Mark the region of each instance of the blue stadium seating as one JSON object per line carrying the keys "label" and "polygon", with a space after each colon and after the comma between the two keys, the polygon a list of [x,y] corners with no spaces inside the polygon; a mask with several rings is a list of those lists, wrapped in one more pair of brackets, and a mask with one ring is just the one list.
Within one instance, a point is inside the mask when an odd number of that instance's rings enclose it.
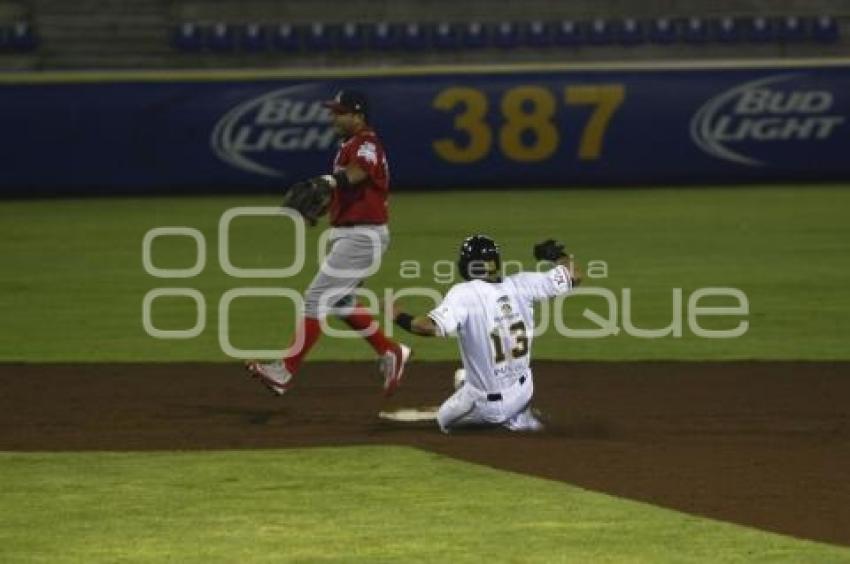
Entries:
{"label": "blue stadium seating", "polygon": [[461,42],[464,47],[471,48],[480,48],[488,46],[490,42],[490,29],[481,22],[475,21],[468,23],[463,27],[461,37]]}
{"label": "blue stadium seating", "polygon": [[312,51],[325,51],[330,50],[335,47],[337,37],[339,36],[339,26],[327,24],[320,22],[314,22],[308,26],[304,36],[304,44],[306,49]]}
{"label": "blue stadium seating", "polygon": [[774,23],[778,39],[783,42],[793,42],[805,40],[810,35],[811,23],[808,19],[797,16],[787,16],[785,17],[777,18]]}
{"label": "blue stadium seating", "polygon": [[743,26],[741,21],[732,17],[723,17],[719,19],[711,21],[709,25],[711,32],[711,36],[713,40],[724,43],[734,43],[740,41],[743,35]]}
{"label": "blue stadium seating", "polygon": [[709,33],[709,24],[701,18],[697,17],[690,17],[681,22],[682,30],[682,37],[685,42],[698,44],[707,42],[710,38]]}
{"label": "blue stadium seating", "polygon": [[525,45],[532,47],[546,47],[552,44],[552,27],[549,23],[537,20],[525,23],[522,32],[523,41]]}
{"label": "blue stadium seating", "polygon": [[816,18],[812,26],[812,37],[817,41],[825,43],[830,43],[835,42],[839,39],[840,33],[837,22],[833,17],[824,15]]}
{"label": "blue stadium seating", "polygon": [[570,20],[562,20],[556,25],[554,32],[554,39],[556,44],[564,46],[569,46],[580,45],[583,41],[583,35],[577,22]]}
{"label": "blue stadium seating", "polygon": [[177,27],[174,33],[172,42],[175,48],[179,50],[189,52],[202,50],[204,43],[204,36],[203,29],[197,23],[191,22],[184,22]]}
{"label": "blue stadium seating", "polygon": [[505,49],[510,49],[518,47],[520,44],[520,34],[519,27],[516,23],[508,21],[504,21],[495,26],[493,42],[497,47]]}
{"label": "blue stadium seating", "polygon": [[269,41],[268,32],[266,28],[260,24],[256,23],[249,23],[244,28],[239,38],[240,47],[245,51],[250,52],[261,52],[267,50],[269,46]]}
{"label": "blue stadium seating", "polygon": [[302,43],[303,29],[288,23],[280,23],[273,28],[272,35],[272,43],[275,49],[282,52],[294,52],[301,49]]}
{"label": "blue stadium seating", "polygon": [[[612,45],[632,46],[649,41],[659,44],[687,43],[700,44],[711,42],[732,43],[744,40],[757,43],[810,41],[833,42],[839,39],[840,29],[835,18],[828,16],[815,18],[788,15],[779,17],[730,17],[708,18],[695,17],[645,19],[626,18],[608,20],[599,18],[588,21],[505,21],[491,25],[480,21],[431,23],[421,22],[393,23],[385,22],[369,23],[353,22],[342,25],[318,22],[303,26],[282,23],[269,27],[262,23],[236,24],[220,22],[207,26],[192,22],[184,22],[176,28],[172,39],[175,47],[182,51],[198,51],[205,48],[215,52],[232,52],[238,48],[245,52],[261,52],[273,47],[279,51],[290,52],[303,49],[318,52],[331,50],[352,51],[367,49],[382,51],[402,49],[410,51],[492,48],[511,49],[522,47],[543,48],[551,46]],[[0,48],[21,50],[34,49],[38,40],[26,22],[18,22],[13,28],[6,28],[0,40]]]}
{"label": "blue stadium seating", "polygon": [[338,40],[338,44],[339,48],[345,51],[357,51],[366,47],[367,40],[366,29],[365,25],[354,22],[348,22],[342,26]]}
{"label": "blue stadium seating", "polygon": [[430,31],[429,26],[416,22],[411,22],[404,25],[402,29],[401,43],[404,48],[408,50],[415,51],[425,50],[430,44]]}
{"label": "blue stadium seating", "polygon": [[651,22],[649,30],[649,38],[653,43],[664,44],[670,44],[676,42],[679,38],[678,26],[675,21],[669,18],[657,18]]}
{"label": "blue stadium seating", "polygon": [[773,21],[763,16],[758,16],[746,21],[746,36],[748,40],[752,42],[763,43],[774,41],[777,36],[775,26]]}
{"label": "blue stadium seating", "polygon": [[460,31],[457,25],[447,22],[441,22],[436,25],[434,29],[432,41],[433,46],[438,49],[454,49],[458,47],[460,42]]}
{"label": "blue stadium seating", "polygon": [[400,29],[398,25],[385,22],[380,22],[375,25],[369,38],[369,43],[372,48],[381,51],[389,51],[398,48],[400,44]]}
{"label": "blue stadium seating", "polygon": [[206,47],[212,51],[219,52],[229,52],[235,50],[236,44],[236,35],[235,27],[223,22],[217,22],[207,29],[206,36]]}
{"label": "blue stadium seating", "polygon": [[585,24],[586,36],[589,43],[595,45],[605,45],[613,43],[615,39],[615,29],[610,23],[603,19],[597,18]]}
{"label": "blue stadium seating", "polygon": [[641,22],[633,18],[626,18],[621,21],[616,23],[615,32],[618,42],[624,45],[636,45],[644,42],[646,38],[645,28]]}
{"label": "blue stadium seating", "polygon": [[38,39],[31,25],[25,21],[18,21],[13,23],[6,36],[6,42],[11,49],[19,52],[34,51],[38,44]]}

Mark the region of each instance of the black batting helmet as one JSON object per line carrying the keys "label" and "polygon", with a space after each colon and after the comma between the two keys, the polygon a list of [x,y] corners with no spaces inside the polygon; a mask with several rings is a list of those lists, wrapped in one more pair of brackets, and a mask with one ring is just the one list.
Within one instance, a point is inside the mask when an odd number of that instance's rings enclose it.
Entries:
{"label": "black batting helmet", "polygon": [[[461,245],[459,253],[458,266],[461,277],[467,281],[477,279],[488,281],[500,281],[501,260],[499,247],[493,239],[485,235],[477,234],[466,238]],[[491,264],[495,262],[495,270]]]}

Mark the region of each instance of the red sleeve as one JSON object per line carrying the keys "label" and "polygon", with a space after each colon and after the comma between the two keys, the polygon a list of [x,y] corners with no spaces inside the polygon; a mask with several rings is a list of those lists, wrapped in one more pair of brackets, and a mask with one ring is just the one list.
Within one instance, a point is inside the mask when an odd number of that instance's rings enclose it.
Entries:
{"label": "red sleeve", "polygon": [[377,172],[380,166],[379,149],[374,140],[366,138],[360,138],[352,145],[348,161],[349,164],[355,164],[365,172],[370,178],[374,179],[380,176]]}

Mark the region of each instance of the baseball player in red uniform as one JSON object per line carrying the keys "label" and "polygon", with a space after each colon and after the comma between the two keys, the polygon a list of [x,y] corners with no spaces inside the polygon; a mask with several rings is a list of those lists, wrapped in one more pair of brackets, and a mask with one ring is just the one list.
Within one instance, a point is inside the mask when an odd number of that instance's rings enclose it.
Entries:
{"label": "baseball player in red uniform", "polygon": [[321,335],[320,320],[330,314],[339,315],[352,329],[360,331],[379,356],[385,395],[390,396],[400,383],[405,365],[411,355],[411,349],[386,337],[366,308],[358,304],[353,292],[363,281],[369,270],[376,267],[389,244],[388,207],[389,172],[386,154],[381,142],[368,122],[368,101],[363,93],[352,90],[343,90],[325,104],[333,113],[335,127],[342,140],[333,162],[333,173],[321,178],[334,189],[328,213],[332,229],[330,236],[330,250],[304,296],[304,314],[298,326],[287,357],[267,364],[251,360],[245,364],[249,373],[277,395],[282,395],[292,386],[293,378],[305,357]]}

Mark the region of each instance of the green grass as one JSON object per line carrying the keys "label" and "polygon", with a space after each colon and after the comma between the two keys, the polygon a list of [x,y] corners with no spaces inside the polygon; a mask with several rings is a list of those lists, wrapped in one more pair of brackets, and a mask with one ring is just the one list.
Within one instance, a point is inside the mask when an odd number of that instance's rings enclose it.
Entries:
{"label": "green grass", "polygon": [[[108,454],[0,454],[0,562],[183,561],[216,562],[342,559],[365,561],[480,561],[483,555],[506,561],[574,562],[744,561],[833,562],[850,560],[849,551],[711,521],[593,493],[563,484],[509,474],[399,447],[252,452]],[[471,232],[484,231],[501,241],[505,259],[519,259],[531,267],[530,245],[547,236],[561,237],[582,260],[606,261],[609,276],[587,282],[619,294],[624,287],[632,288],[634,322],[641,327],[660,327],[670,323],[672,288],[683,288],[685,297],[701,286],[739,287],[749,298],[749,332],[735,340],[695,338],[685,321],[682,338],[640,339],[626,335],[592,340],[563,338],[551,330],[535,341],[534,358],[603,359],[848,359],[850,326],[850,225],[850,190],[839,185],[763,188],[474,192],[394,195],[392,202],[393,243],[380,272],[367,283],[372,290],[426,286],[444,292],[450,285],[433,281],[435,261],[454,261],[460,239]],[[303,291],[315,271],[316,229],[308,232],[308,261],[304,273],[289,280],[233,280],[218,265],[218,219],[231,206],[276,205],[278,198],[248,197],[5,201],[0,204],[0,361],[135,361],[224,360],[216,332],[218,301],[226,290],[243,286],[278,286]],[[147,336],[140,321],[143,295],[154,287],[197,287],[206,298],[207,329],[194,339],[163,341]],[[207,241],[206,269],[195,279],[159,280],[142,270],[142,239],[149,228],[186,225],[200,229]],[[294,318],[292,307],[276,299],[236,300],[231,311],[233,344],[243,348],[284,347]],[[245,219],[234,222],[231,255],[236,266],[271,267],[291,261],[291,230],[285,220]],[[165,298],[155,304],[152,320],[160,328],[179,329],[193,325],[195,304],[184,298]],[[193,243],[182,237],[156,241],[153,261],[160,268],[182,268],[194,263]],[[325,338],[310,357],[318,359],[367,359],[372,353],[362,341]],[[455,341],[408,338],[421,360],[457,358]],[[568,299],[565,317],[571,326],[590,328],[580,317],[585,306],[602,313],[601,300],[580,297]],[[416,259],[425,267],[419,278],[402,278],[399,266]],[[708,327],[729,328],[738,318],[705,322]],[[405,302],[424,309],[424,301]]]}
{"label": "green grass", "polygon": [[[564,338],[551,330],[535,341],[534,358],[606,359],[850,359],[846,336],[850,333],[850,221],[850,190],[843,186],[797,186],[682,189],[656,189],[427,193],[392,196],[392,244],[381,270],[366,285],[374,291],[424,285],[445,292],[450,285],[434,282],[433,267],[438,260],[454,261],[460,238],[475,231],[486,231],[502,243],[504,258],[521,260],[530,267],[530,245],[547,236],[561,237],[581,260],[606,261],[608,277],[587,280],[587,285],[608,288],[618,296],[624,287],[632,288],[634,321],[639,327],[656,328],[670,324],[672,288],[682,288],[686,299],[697,287],[739,287],[749,299],[748,332],[740,338],[723,340],[696,338],[685,319],[682,338],[642,339],[624,334],[601,339]],[[306,271],[290,280],[232,279],[218,265],[217,224],[222,211],[234,206],[278,204],[277,197],[240,197],[7,201],[0,203],[0,254],[4,266],[0,287],[0,361],[134,361],[225,360],[217,336],[218,302],[225,290],[242,286],[278,286],[304,290],[316,269],[315,242],[319,229],[309,230]],[[142,238],[150,228],[176,225],[196,227],[207,239],[206,269],[196,279],[161,280],[147,275],[141,265]],[[163,287],[198,287],[206,298],[207,328],[198,338],[164,341],[147,336],[141,324],[141,302],[148,289]],[[235,300],[231,313],[231,340],[237,348],[284,348],[294,320],[293,306],[280,299]],[[239,219],[233,224],[231,257],[236,266],[271,267],[289,264],[293,252],[291,224],[278,218]],[[153,305],[153,324],[164,329],[188,328],[194,324],[195,304],[186,298],[164,298]],[[181,269],[194,263],[194,246],[188,238],[165,238],[152,245],[155,266]],[[373,354],[362,341],[324,338],[310,358],[318,359],[367,359]],[[577,297],[567,300],[565,317],[570,327],[593,328],[581,315],[585,307],[607,316],[605,303],[599,298]],[[455,341],[404,337],[417,346],[418,359],[448,359],[457,357]],[[406,260],[419,260],[424,268],[419,278],[402,278],[400,268]],[[732,328],[741,320],[737,317],[704,321],[706,328]],[[426,301],[406,301],[408,307],[426,309]]]}
{"label": "green grass", "polygon": [[336,560],[358,562],[480,562],[484,557],[502,562],[838,562],[850,559],[850,550],[775,535],[622,500],[562,484],[476,466],[408,448],[326,448],[285,451],[180,453],[100,453],[0,454],[0,504],[4,521],[0,530],[0,562],[260,562]]}

